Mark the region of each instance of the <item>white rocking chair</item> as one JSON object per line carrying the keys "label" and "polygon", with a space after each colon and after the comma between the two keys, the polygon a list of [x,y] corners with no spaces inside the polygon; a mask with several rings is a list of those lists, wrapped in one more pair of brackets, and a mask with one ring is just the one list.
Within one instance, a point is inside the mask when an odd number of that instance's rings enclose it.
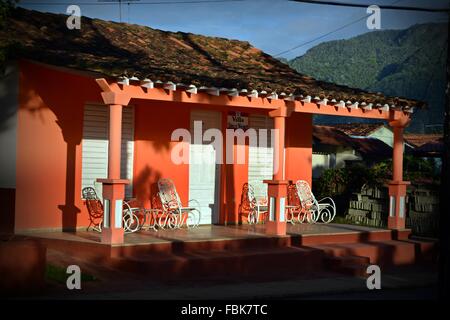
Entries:
{"label": "white rocking chair", "polygon": [[260,222],[260,218],[262,214],[262,221],[263,223],[267,220],[268,216],[268,210],[267,197],[264,197],[257,199],[255,195],[253,186],[248,183],[244,183],[241,197],[241,201],[239,207],[239,213],[241,216],[247,214],[247,220],[248,224],[256,224]]}
{"label": "white rocking chair", "polygon": [[181,228],[184,222],[188,228],[198,227],[200,222],[201,214],[199,209],[200,205],[198,201],[193,199],[189,200],[187,204],[193,204],[183,208],[183,206],[172,179],[160,179],[158,182],[159,196],[161,201],[163,214],[160,216],[158,225],[163,228],[167,226],[170,228]]}
{"label": "white rocking chair", "polygon": [[[93,187],[86,187],[82,189],[83,200],[84,198],[89,213],[90,219],[90,223],[87,229],[88,230],[92,225],[94,230],[98,232],[102,232],[102,227],[104,212],[103,204]],[[124,233],[132,233],[140,230],[139,217],[134,213],[141,209],[137,208],[132,208],[127,201],[123,201],[123,209],[122,214]]]}
{"label": "white rocking chair", "polygon": [[302,223],[305,219],[311,223],[318,223],[316,222],[328,223],[332,222],[336,214],[336,207],[334,202],[332,198],[326,197],[318,201],[314,196],[309,185],[307,181],[301,180],[296,181],[296,187],[303,213],[301,220],[299,214],[299,222]]}

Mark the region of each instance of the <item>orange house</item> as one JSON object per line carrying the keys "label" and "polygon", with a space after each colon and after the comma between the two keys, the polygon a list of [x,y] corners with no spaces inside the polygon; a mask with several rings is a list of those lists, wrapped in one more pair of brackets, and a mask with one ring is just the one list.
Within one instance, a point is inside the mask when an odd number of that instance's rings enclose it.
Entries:
{"label": "orange house", "polygon": [[[33,230],[72,230],[89,226],[89,216],[81,193],[82,187],[93,186],[110,202],[129,197],[139,198],[148,208],[158,179],[165,177],[173,179],[184,204],[191,198],[201,198],[204,208],[202,224],[236,224],[241,222],[238,209],[243,183],[251,181],[260,193],[268,192],[274,213],[266,228],[268,233],[283,234],[285,227],[282,208],[286,181],[302,179],[311,183],[312,133],[312,118],[313,114],[379,119],[385,120],[393,127],[395,140],[393,155],[394,168],[390,189],[389,229],[404,228],[404,199],[407,182],[402,179],[403,129],[409,122],[414,107],[421,107],[421,102],[395,97],[389,97],[320,81],[300,74],[246,42],[191,34],[166,32],[141,26],[116,23],[82,17],[80,30],[67,30],[66,16],[19,9],[12,14],[5,30],[0,31],[0,41],[12,49],[1,80],[0,166],[1,231],[15,233]],[[207,167],[172,161],[172,151],[180,142],[171,138],[176,129],[192,130],[194,121],[201,121],[204,129],[217,128],[225,135],[226,129],[232,126],[232,117],[237,111],[243,116],[249,129],[278,129],[277,147],[255,148],[244,142],[245,163],[215,164]],[[111,227],[104,229],[104,242],[121,242],[124,233],[120,225],[114,226],[115,208],[110,206]],[[207,156],[218,157],[217,149],[199,148],[192,142],[188,146],[189,153],[204,152]],[[237,139],[232,142],[223,139],[224,150],[242,150]],[[272,171],[274,164],[280,164],[280,170]]]}

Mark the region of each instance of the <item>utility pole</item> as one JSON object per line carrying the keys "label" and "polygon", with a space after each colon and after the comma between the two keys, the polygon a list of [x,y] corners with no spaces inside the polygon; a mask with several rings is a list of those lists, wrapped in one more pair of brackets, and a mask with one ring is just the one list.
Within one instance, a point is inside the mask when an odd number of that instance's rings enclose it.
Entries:
{"label": "utility pole", "polygon": [[[122,3],[127,3],[128,7],[128,15],[129,13],[129,7],[131,3],[132,2],[141,1],[139,0],[98,0],[98,2],[117,2],[119,5],[119,21],[122,22]],[[128,22],[130,21],[128,16]]]}

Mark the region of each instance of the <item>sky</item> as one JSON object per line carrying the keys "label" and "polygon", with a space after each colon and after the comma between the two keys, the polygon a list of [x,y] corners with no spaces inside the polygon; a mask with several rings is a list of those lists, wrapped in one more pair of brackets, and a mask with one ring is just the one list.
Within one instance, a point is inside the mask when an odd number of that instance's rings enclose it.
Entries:
{"label": "sky", "polygon": [[[122,22],[144,25],[158,29],[170,31],[180,31],[247,41],[271,55],[290,59],[304,54],[308,49],[326,41],[350,38],[360,34],[372,31],[367,28],[365,19],[360,19],[368,15],[365,8],[352,8],[300,3],[285,0],[139,0],[129,5],[122,3]],[[67,7],[71,4],[79,5],[83,16],[115,21],[120,21],[120,10],[117,2],[99,3],[99,0],[20,0],[19,5],[26,8],[45,12],[66,13]],[[405,11],[381,10],[381,30],[396,29],[404,29],[418,23],[443,22],[448,21],[446,13],[436,13]],[[445,8],[449,6],[449,0],[339,0],[343,2],[348,2],[366,4]]]}

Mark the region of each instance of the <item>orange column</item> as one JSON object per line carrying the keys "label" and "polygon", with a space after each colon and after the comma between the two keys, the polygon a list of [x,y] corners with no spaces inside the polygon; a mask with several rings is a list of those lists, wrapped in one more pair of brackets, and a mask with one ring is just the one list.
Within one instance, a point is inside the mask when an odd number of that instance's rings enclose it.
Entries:
{"label": "orange column", "polygon": [[109,105],[109,134],[108,157],[108,179],[120,179],[120,172],[121,150],[121,144],[122,122],[122,105],[117,104]]}
{"label": "orange column", "polygon": [[284,157],[285,143],[285,116],[275,116],[274,119],[274,128],[277,133],[275,144],[274,161],[274,169],[273,180],[284,180],[284,169],[285,161]]}
{"label": "orange column", "polygon": [[284,149],[285,151],[285,134],[286,110],[278,110],[273,114],[271,115],[274,119],[275,138],[274,155],[274,159],[273,180],[265,180],[264,182],[268,184],[268,190],[269,220],[266,224],[266,233],[268,234],[281,236],[286,235],[285,206],[287,197],[287,186],[288,182],[284,180],[285,172]]}
{"label": "orange column", "polygon": [[118,104],[108,104],[109,112],[109,129],[108,162],[108,179],[96,179],[103,184],[104,215],[101,242],[111,244],[119,244],[124,242],[124,232],[122,220],[122,215],[125,184],[128,184],[128,180],[124,180],[120,179],[121,156],[122,116],[122,105]]}
{"label": "orange column", "polygon": [[393,179],[389,183],[389,207],[388,228],[390,229],[401,230],[405,228],[405,205],[406,189],[409,182],[403,180],[403,157],[404,147],[403,136],[404,126],[399,124],[394,123],[390,125],[393,127],[394,136],[392,169]]}
{"label": "orange column", "polygon": [[403,181],[403,155],[404,149],[403,132],[404,128],[400,126],[394,126],[393,129],[394,134],[393,153],[393,165],[392,169],[393,173],[393,181]]}

